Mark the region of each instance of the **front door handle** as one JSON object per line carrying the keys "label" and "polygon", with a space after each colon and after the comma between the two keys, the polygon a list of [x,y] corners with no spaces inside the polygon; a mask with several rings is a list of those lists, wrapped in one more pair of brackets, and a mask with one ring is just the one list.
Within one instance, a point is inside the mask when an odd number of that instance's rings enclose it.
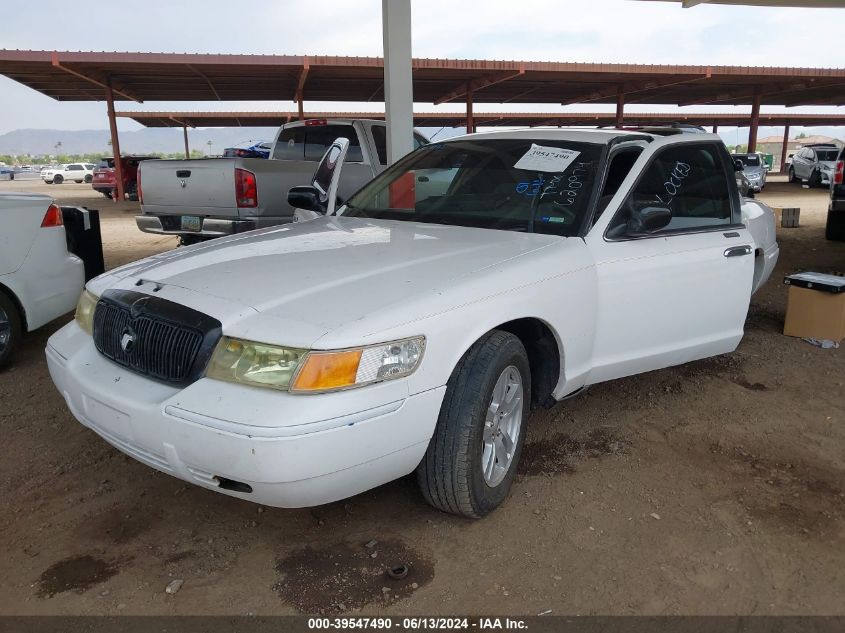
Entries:
{"label": "front door handle", "polygon": [[727,248],[724,252],[724,257],[736,257],[740,256],[749,255],[752,253],[752,248],[748,245],[743,245]]}

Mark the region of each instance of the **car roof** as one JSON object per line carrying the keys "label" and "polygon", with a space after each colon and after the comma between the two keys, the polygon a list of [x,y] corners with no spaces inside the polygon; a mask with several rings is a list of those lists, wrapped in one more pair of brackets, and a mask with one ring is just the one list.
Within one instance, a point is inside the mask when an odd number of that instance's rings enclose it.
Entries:
{"label": "car roof", "polygon": [[[443,142],[461,139],[512,139],[571,141],[609,145],[629,140],[644,140],[650,142],[655,139],[662,138],[663,134],[641,131],[634,129],[558,128],[523,128],[514,130],[485,132],[453,137],[444,140]],[[717,134],[695,134],[696,139],[705,140],[722,140]]]}

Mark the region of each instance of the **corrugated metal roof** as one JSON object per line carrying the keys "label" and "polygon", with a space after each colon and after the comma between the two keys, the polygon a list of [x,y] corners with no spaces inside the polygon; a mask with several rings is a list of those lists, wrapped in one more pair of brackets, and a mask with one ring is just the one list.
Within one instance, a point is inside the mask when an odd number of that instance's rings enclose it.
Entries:
{"label": "corrugated metal roof", "polygon": [[[416,58],[412,61],[414,101],[436,103],[460,100],[472,89],[475,103],[614,103],[621,91],[626,103],[703,104],[751,104],[756,91],[764,105],[845,105],[845,69],[729,66],[698,66]],[[0,50],[0,73],[53,98],[72,101],[103,100],[104,85],[110,81],[118,100],[156,101],[259,100],[294,100],[300,88],[304,101],[383,101],[383,59],[374,57],[190,54],[170,53]]]}

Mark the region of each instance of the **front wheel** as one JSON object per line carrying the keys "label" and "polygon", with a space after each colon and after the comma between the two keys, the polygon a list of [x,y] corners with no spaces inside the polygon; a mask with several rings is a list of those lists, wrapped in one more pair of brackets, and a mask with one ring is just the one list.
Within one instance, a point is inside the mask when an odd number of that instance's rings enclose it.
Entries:
{"label": "front wheel", "polygon": [[22,331],[20,317],[16,307],[12,301],[0,290],[0,368],[2,368],[9,360],[22,335]]}
{"label": "front wheel", "polygon": [[794,169],[791,166],[788,171],[788,178],[790,183],[794,183],[798,181],[798,180],[795,175]]}
{"label": "front wheel", "polygon": [[417,469],[417,479],[423,495],[429,503],[440,510],[473,518],[480,518],[498,507],[508,495],[514,478],[525,435],[525,422],[529,415],[531,375],[525,347],[517,337],[507,332],[494,330],[475,343],[459,362],[449,379],[434,434],[424,457]]}
{"label": "front wheel", "polygon": [[63,180],[63,177],[60,175],[56,175],[53,179],[53,184],[62,184]]}

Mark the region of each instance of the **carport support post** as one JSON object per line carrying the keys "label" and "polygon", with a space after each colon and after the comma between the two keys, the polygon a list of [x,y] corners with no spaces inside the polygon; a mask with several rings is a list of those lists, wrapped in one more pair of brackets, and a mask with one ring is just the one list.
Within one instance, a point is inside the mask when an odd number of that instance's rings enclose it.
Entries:
{"label": "carport support post", "polygon": [[718,132],[718,124],[713,124],[712,128],[712,132],[713,134],[717,134]]}
{"label": "carport support post", "polygon": [[751,119],[749,131],[748,148],[748,153],[752,153],[756,151],[757,138],[759,122],[761,99],[761,93],[759,88],[755,88],[753,97]]}
{"label": "carport support post", "polygon": [[121,158],[114,105],[113,92],[109,78],[106,83],[105,92],[109,122],[112,148],[113,152],[116,193],[116,201],[124,201],[124,188]]}
{"label": "carport support post", "polygon": [[473,110],[473,92],[469,89],[466,94],[466,130],[467,134],[474,133],[475,131],[474,119]]}
{"label": "carport support post", "polygon": [[388,162],[390,165],[413,150],[413,95],[412,91],[411,28],[411,0],[382,0],[382,25],[383,31],[384,65],[385,116],[387,127],[387,146]]}
{"label": "carport support post", "polygon": [[188,138],[188,134],[187,127],[183,126],[184,147],[185,151],[185,155],[186,159],[190,159],[190,154]]}
{"label": "carport support post", "polygon": [[622,86],[619,86],[617,90],[616,112],[615,115],[615,126],[618,128],[622,128],[624,124],[624,92]]}
{"label": "carport support post", "polygon": [[786,164],[788,148],[790,125],[787,123],[784,128],[784,131],[782,148],[780,164],[780,173],[786,173],[787,169]]}

